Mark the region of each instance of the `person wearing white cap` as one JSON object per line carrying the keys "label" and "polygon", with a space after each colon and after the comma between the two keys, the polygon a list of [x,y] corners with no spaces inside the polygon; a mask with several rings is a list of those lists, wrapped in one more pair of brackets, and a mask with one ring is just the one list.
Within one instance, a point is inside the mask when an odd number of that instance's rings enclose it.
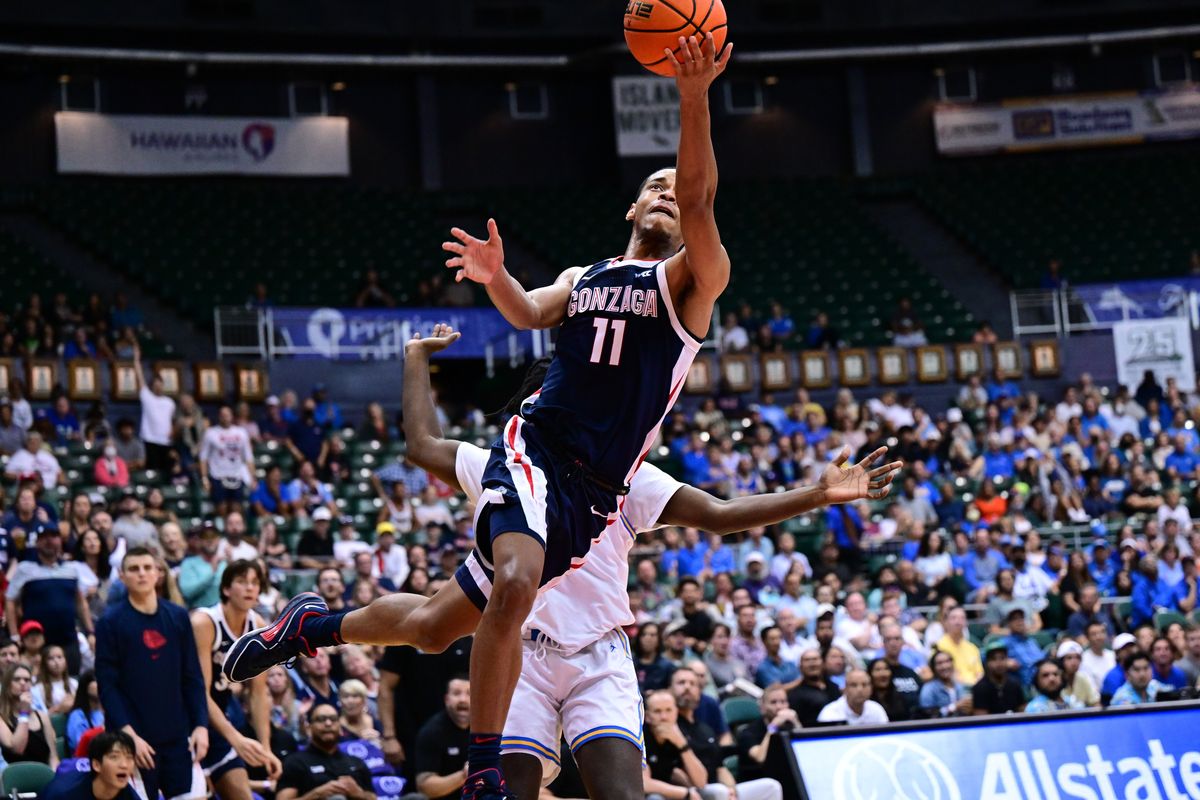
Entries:
{"label": "person wearing white cap", "polygon": [[1102,702],[1110,698],[1113,694],[1125,681],[1125,677],[1123,659],[1137,650],[1137,641],[1133,634],[1127,633],[1117,634],[1113,641],[1114,666],[1105,675],[1100,684],[1100,690]]}
{"label": "person wearing white cap", "polygon": [[331,535],[332,515],[327,506],[319,506],[312,513],[312,527],[302,535],[296,550],[300,568],[319,568],[334,563],[334,543]]}
{"label": "person wearing white cap", "polygon": [[1062,689],[1064,697],[1076,699],[1084,707],[1095,707],[1100,705],[1100,696],[1097,686],[1088,675],[1080,670],[1082,661],[1083,649],[1077,641],[1065,640],[1058,645],[1056,656],[1062,666]]}

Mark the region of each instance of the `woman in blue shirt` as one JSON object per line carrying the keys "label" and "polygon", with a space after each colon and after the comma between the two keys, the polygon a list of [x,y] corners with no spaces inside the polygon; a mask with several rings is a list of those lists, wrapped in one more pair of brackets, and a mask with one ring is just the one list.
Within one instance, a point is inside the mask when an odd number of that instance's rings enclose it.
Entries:
{"label": "woman in blue shirt", "polygon": [[75,696],[75,705],[68,717],[66,731],[67,755],[74,753],[84,733],[91,728],[104,726],[104,713],[101,707],[95,675],[91,670],[80,675],[79,684]]}

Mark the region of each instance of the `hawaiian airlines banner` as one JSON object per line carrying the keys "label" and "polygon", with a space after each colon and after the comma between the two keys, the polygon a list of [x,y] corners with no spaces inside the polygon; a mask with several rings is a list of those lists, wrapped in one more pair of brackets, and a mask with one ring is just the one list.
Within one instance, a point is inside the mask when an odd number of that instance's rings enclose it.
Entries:
{"label": "hawaiian airlines banner", "polygon": [[1194,87],[1166,92],[1120,93],[1011,100],[996,104],[942,105],[933,111],[938,151],[949,156],[999,152],[1018,152],[1038,149],[1106,144],[1126,144],[1154,140],[1200,138],[1200,90]]}
{"label": "hawaiian airlines banner", "polygon": [[1158,707],[1133,711],[1008,716],[983,724],[949,724],[934,728],[872,729],[858,734],[844,727],[828,738],[797,737],[790,743],[802,776],[804,795],[811,800],[865,800],[872,797],[894,800],[1104,800],[1143,798],[1200,799],[1200,707],[1190,703],[1187,707]]}
{"label": "hawaiian airlines banner", "polygon": [[59,172],[128,175],[235,174],[286,176],[348,176],[350,172],[347,117],[280,118],[172,117],[103,114],[80,112],[57,112],[55,118]]}

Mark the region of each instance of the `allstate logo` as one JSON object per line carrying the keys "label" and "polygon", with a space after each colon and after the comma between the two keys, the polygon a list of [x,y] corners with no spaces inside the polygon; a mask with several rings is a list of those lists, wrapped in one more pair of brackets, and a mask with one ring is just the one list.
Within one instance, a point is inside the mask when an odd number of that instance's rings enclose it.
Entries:
{"label": "allstate logo", "polygon": [[952,773],[941,759],[924,748],[899,738],[868,739],[853,747],[842,756],[834,772],[834,800],[962,800],[960,789]]}
{"label": "allstate logo", "polygon": [[346,324],[345,319],[341,312],[332,308],[322,308],[316,310],[310,315],[307,325],[307,334],[310,345],[319,354],[329,358],[335,357],[338,349],[338,345],[346,331]]}
{"label": "allstate logo", "polygon": [[275,139],[275,126],[265,123],[253,123],[246,126],[242,135],[242,146],[257,163],[266,159],[274,149]]}

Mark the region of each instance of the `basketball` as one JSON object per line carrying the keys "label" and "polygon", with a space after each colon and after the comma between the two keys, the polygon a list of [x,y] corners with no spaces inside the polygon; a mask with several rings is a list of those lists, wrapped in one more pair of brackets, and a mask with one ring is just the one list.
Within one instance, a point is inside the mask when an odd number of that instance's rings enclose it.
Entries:
{"label": "basketball", "polygon": [[654,73],[665,76],[673,76],[672,64],[663,51],[669,47],[679,58],[679,37],[695,35],[702,38],[707,31],[713,34],[716,53],[720,54],[724,47],[728,28],[726,13],[722,0],[628,0],[624,18],[624,32],[628,48],[639,64]]}

